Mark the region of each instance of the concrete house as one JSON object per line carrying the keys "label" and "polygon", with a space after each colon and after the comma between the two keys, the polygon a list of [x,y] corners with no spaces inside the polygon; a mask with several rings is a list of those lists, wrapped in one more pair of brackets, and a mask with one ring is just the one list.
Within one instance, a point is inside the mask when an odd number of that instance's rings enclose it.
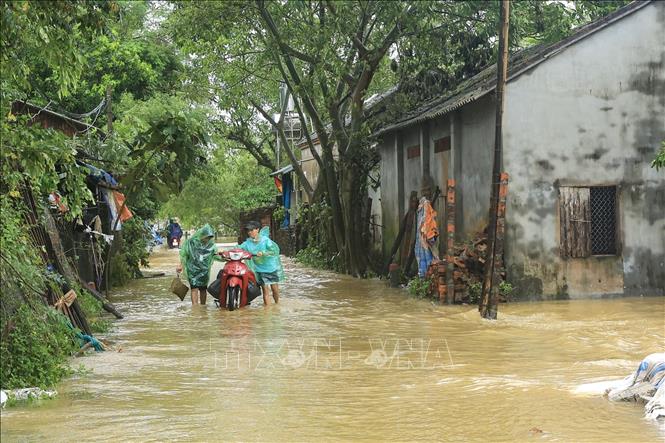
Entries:
{"label": "concrete house", "polygon": [[[665,173],[649,167],[665,137],[665,1],[633,2],[607,16],[576,30],[572,36],[554,44],[529,48],[513,55],[510,60],[503,125],[503,170],[510,175],[506,216],[505,257],[508,280],[516,286],[519,296],[538,299],[589,297],[604,294],[665,295]],[[494,138],[496,67],[491,66],[449,93],[429,101],[377,131],[381,158],[381,199],[384,251],[388,251],[396,236],[411,191],[419,191],[423,175],[431,176],[435,184],[445,191],[447,178],[457,180],[456,225],[457,240],[463,240],[487,226]],[[442,199],[435,203],[442,223],[445,206]]]}

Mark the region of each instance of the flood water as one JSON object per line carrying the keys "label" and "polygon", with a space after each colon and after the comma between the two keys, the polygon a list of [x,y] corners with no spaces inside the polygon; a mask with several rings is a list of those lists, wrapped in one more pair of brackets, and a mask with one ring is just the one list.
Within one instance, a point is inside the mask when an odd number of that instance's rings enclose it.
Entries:
{"label": "flood water", "polygon": [[[389,289],[382,280],[365,281],[307,269],[285,260],[288,281],[283,284],[281,304],[264,307],[260,304],[235,312],[218,311],[212,304],[194,308],[168,292],[171,277],[143,279],[113,293],[113,301],[126,316],[109,335],[117,350],[77,358],[73,364],[84,364],[90,371],[61,383],[57,399],[2,411],[1,441],[240,441],[414,441],[656,442],[665,439],[664,426],[643,419],[643,406],[630,403],[611,403],[597,393],[584,393],[584,384],[621,378],[633,371],[644,356],[665,348],[665,297],[507,304],[500,306],[498,322],[481,321],[474,306],[441,306],[409,297],[404,290]],[[166,250],[154,256],[153,268],[173,274],[178,252]]]}

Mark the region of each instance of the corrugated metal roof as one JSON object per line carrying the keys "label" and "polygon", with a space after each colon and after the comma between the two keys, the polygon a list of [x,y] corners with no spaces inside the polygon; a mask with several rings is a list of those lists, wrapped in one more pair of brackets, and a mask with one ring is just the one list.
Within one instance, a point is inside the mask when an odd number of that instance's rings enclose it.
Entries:
{"label": "corrugated metal roof", "polygon": [[[496,64],[492,64],[473,77],[461,83],[454,89],[424,103],[404,115],[398,120],[376,131],[373,135],[378,136],[435,118],[442,116],[484,96],[494,90],[496,86]],[[517,52],[511,56],[509,61],[508,82],[561,52],[566,48],[601,29],[646,6],[654,0],[646,0],[633,2],[600,19],[578,28],[568,37],[558,42],[551,44],[534,46]]]}
{"label": "corrugated metal roof", "polygon": [[84,132],[93,129],[97,129],[99,133],[103,131],[91,125],[82,121],[71,118],[65,115],[43,107],[21,100],[17,100],[12,103],[12,110],[18,113],[29,114],[27,113],[44,114],[56,118],[68,124],[78,132]]}
{"label": "corrugated metal roof", "polygon": [[289,173],[293,171],[294,167],[290,164],[269,174],[271,176],[275,176],[281,174]]}

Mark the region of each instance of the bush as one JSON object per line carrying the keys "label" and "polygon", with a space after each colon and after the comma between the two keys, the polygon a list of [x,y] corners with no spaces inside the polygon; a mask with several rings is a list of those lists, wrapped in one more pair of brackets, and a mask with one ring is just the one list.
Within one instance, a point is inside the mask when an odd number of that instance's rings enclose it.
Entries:
{"label": "bush", "polygon": [[[482,282],[476,282],[468,285],[469,302],[470,304],[478,303],[482,294]],[[514,288],[512,284],[506,281],[501,281],[499,285],[499,293],[504,300],[509,301],[514,290]]]}
{"label": "bush", "polygon": [[431,297],[432,291],[432,281],[429,279],[422,279],[417,277],[408,282],[407,288],[410,294],[418,298],[426,298]]}
{"label": "bush", "polygon": [[296,259],[300,262],[307,265],[318,268],[331,270],[339,272],[344,272],[344,267],[343,257],[337,252],[331,235],[332,229],[332,210],[324,202],[307,205],[302,205],[299,209],[298,217],[299,223],[303,228],[303,235],[306,239],[307,247],[296,255]]}
{"label": "bush", "polygon": [[320,269],[330,269],[324,253],[314,246],[309,246],[301,250],[297,253],[295,257],[296,261],[304,265]]}
{"label": "bush", "polygon": [[67,325],[65,317],[53,309],[42,305],[32,306],[24,303],[15,313],[9,321],[7,327],[8,332],[0,344],[0,377],[2,388],[9,389],[30,386],[37,386],[43,388],[51,387],[63,377],[72,372],[66,362],[70,356],[77,348],[75,343],[73,330]]}
{"label": "bush", "polygon": [[502,281],[499,286],[499,292],[502,297],[507,301],[509,301],[514,290],[514,288],[512,284],[506,281]]}
{"label": "bush", "polygon": [[135,216],[123,224],[122,229],[122,241],[115,245],[120,250],[116,250],[111,260],[111,271],[110,276],[112,286],[122,286],[134,278],[141,277],[140,266],[147,266],[149,255],[147,248],[148,242],[150,239],[150,233],[143,220],[139,216]]}
{"label": "bush", "polygon": [[286,214],[286,210],[283,206],[279,206],[273,211],[272,216],[273,219],[275,223],[279,226],[281,226],[284,220]]}
{"label": "bush", "polygon": [[482,292],[482,283],[480,282],[477,282],[473,283],[468,286],[469,302],[471,304],[475,304],[479,302]]}
{"label": "bush", "polygon": [[78,295],[77,300],[85,316],[93,333],[103,333],[109,331],[111,327],[111,320],[102,317],[104,312],[102,304],[87,291],[78,287],[74,289]]}

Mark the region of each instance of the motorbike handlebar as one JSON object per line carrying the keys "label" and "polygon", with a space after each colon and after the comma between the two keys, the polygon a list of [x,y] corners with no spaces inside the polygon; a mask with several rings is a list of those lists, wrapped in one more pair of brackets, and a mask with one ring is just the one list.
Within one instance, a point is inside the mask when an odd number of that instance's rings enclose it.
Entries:
{"label": "motorbike handlebar", "polygon": [[[220,251],[216,253],[223,258],[228,260],[228,258],[224,257],[223,253],[227,251]],[[250,258],[258,257],[258,255],[249,253],[251,257]]]}

